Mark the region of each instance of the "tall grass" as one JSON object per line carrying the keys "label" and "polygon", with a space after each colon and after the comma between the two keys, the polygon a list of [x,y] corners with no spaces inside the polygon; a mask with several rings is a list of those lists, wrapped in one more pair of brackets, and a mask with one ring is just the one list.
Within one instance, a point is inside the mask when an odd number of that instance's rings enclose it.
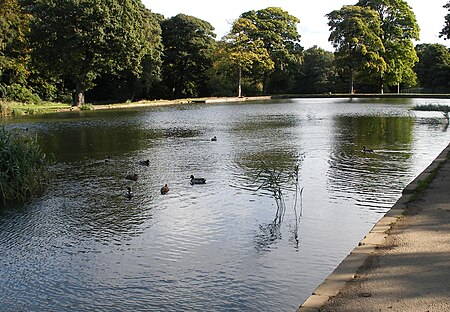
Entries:
{"label": "tall grass", "polygon": [[10,201],[24,202],[33,196],[44,190],[50,178],[50,171],[47,169],[53,160],[45,155],[34,138],[21,134],[9,132],[3,127],[0,131],[0,203],[4,205]]}

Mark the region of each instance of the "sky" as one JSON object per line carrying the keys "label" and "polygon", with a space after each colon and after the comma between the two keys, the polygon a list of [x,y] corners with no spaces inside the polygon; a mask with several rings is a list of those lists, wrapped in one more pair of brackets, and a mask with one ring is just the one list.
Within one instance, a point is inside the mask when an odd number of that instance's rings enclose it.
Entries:
{"label": "sky", "polygon": [[[324,16],[334,10],[340,9],[344,5],[356,4],[358,0],[250,0],[227,0],[223,1],[203,0],[142,0],[145,6],[153,12],[163,14],[167,19],[180,13],[193,16],[209,22],[214,27],[218,40],[231,29],[231,23],[243,13],[252,10],[257,10],[269,7],[279,7],[301,20],[298,29],[301,38],[300,44],[306,49],[316,45],[329,51],[334,51],[328,40],[329,34],[328,19]],[[450,48],[450,40],[446,41],[439,37],[439,33],[442,29],[444,24],[444,18],[448,12],[444,7],[448,0],[406,0],[414,12],[421,30],[419,43],[441,43]]]}

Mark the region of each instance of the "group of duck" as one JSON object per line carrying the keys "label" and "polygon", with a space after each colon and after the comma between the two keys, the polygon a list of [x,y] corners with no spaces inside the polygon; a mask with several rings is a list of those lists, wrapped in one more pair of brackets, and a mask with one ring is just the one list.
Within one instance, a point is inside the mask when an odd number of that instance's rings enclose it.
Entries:
{"label": "group of duck", "polygon": [[[205,184],[207,179],[203,178],[197,178],[193,176],[195,175],[191,175],[190,178],[190,183],[191,185],[200,184]],[[136,174],[130,174],[126,175],[125,179],[133,181],[137,181],[138,179],[138,175]],[[170,189],[169,188],[168,184],[165,184],[160,190],[161,194],[164,195],[168,193]],[[150,161],[148,158],[147,160],[143,160],[139,161],[139,164],[144,166],[148,166],[150,165]],[[129,187],[128,185],[127,190],[126,197],[131,198],[133,195],[130,185]],[[210,140],[213,141],[217,141],[217,137],[215,136]]]}

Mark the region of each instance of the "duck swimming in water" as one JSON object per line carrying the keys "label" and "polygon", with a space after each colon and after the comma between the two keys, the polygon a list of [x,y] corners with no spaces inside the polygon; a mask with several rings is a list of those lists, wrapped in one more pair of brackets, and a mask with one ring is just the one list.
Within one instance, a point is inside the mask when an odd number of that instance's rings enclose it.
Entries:
{"label": "duck swimming in water", "polygon": [[204,178],[195,178],[192,174],[190,177],[190,183],[191,185],[198,184],[204,184],[206,183],[206,179]]}
{"label": "duck swimming in water", "polygon": [[212,139],[211,137],[211,141],[217,141],[217,137],[215,135]]}
{"label": "duck swimming in water", "polygon": [[368,149],[364,146],[362,151],[365,152],[372,153],[375,151],[372,149]]}
{"label": "duck swimming in water", "polygon": [[149,166],[150,164],[150,160],[148,159],[146,160],[141,160],[139,163],[144,166]]}
{"label": "duck swimming in water", "polygon": [[130,174],[126,175],[125,179],[135,181],[139,180],[138,179],[138,175],[136,174]]}
{"label": "duck swimming in water", "polygon": [[132,195],[133,197],[133,192],[131,191],[131,187],[128,186],[127,188],[127,192],[125,196],[129,199],[131,199]]}
{"label": "duck swimming in water", "polygon": [[169,189],[168,184],[165,184],[161,189],[161,191],[160,189],[162,195],[164,195],[168,193],[169,191]]}

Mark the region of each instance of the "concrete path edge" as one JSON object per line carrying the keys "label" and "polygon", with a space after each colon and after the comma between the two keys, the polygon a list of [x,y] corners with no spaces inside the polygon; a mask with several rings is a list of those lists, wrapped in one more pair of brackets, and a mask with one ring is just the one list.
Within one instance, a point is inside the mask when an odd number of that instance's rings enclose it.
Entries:
{"label": "concrete path edge", "polygon": [[332,297],[337,295],[346,283],[354,279],[357,272],[376,248],[383,244],[386,239],[391,228],[403,214],[406,208],[406,204],[414,199],[414,195],[421,182],[429,179],[447,159],[450,154],[450,143],[429,166],[411,182],[405,187],[400,198],[391,208],[374,226],[369,232],[350,253],[337,267],[313,292],[301,305],[296,312],[316,312]]}

